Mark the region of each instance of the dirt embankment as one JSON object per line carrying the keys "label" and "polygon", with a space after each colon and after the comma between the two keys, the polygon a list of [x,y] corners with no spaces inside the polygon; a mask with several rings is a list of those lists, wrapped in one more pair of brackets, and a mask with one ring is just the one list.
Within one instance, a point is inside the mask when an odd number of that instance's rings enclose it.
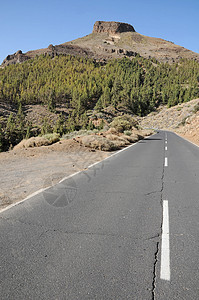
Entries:
{"label": "dirt embankment", "polygon": [[192,115],[185,120],[184,122],[184,126],[180,126],[176,131],[176,133],[185,138],[198,145],[199,145],[199,111],[198,111]]}
{"label": "dirt embankment", "polygon": [[199,146],[199,99],[196,99],[189,102],[180,104],[170,108],[168,108],[165,106],[161,107],[155,112],[153,112],[144,118],[140,118],[139,122],[142,127],[147,128],[161,129],[174,131],[181,136],[193,142]]}
{"label": "dirt embankment", "polygon": [[187,119],[195,114],[196,108],[199,102],[199,99],[195,99],[195,100],[177,105],[170,108],[167,108],[167,106],[162,106],[155,111],[146,116],[147,117],[140,118],[139,122],[142,127],[147,128],[154,128],[170,130],[175,130],[180,127],[185,125],[185,122]]}

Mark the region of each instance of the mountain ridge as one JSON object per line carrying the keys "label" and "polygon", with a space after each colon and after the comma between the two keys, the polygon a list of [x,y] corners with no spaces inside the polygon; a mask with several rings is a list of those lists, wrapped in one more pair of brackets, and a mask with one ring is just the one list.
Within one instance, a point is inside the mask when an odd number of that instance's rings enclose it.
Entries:
{"label": "mountain ridge", "polygon": [[93,27],[92,33],[80,38],[54,46],[51,44],[46,48],[29,51],[25,53],[19,50],[13,54],[7,56],[2,62],[1,67],[2,67],[12,64],[21,63],[38,55],[48,55],[53,57],[59,55],[70,55],[86,57],[94,59],[98,61],[105,61],[118,58],[127,57],[132,58],[139,55],[145,58],[153,58],[161,62],[166,62],[173,63],[178,61],[183,58],[193,59],[199,61],[199,54],[180,46],[176,45],[173,43],[160,38],[149,37],[136,32],[133,26],[129,24],[121,22],[114,22],[96,21]]}

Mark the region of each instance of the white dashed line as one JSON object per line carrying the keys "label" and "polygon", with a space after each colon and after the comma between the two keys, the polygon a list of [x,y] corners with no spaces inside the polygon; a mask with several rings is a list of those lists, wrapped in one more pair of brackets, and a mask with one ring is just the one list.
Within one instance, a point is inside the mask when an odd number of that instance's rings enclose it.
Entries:
{"label": "white dashed line", "polygon": [[167,146],[165,146],[165,150],[167,151]]}
{"label": "white dashed line", "polygon": [[160,278],[164,280],[170,281],[170,252],[169,233],[169,215],[168,200],[164,200],[163,203],[163,217],[162,232],[162,236],[161,255],[161,261],[160,274]]}
{"label": "white dashed line", "polygon": [[169,158],[165,157],[165,165],[163,166],[168,167],[168,159]]}

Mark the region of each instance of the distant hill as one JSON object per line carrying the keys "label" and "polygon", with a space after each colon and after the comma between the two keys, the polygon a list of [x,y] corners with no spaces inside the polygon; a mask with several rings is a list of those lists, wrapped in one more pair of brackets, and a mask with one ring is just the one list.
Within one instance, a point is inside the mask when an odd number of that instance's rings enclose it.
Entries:
{"label": "distant hill", "polygon": [[121,58],[126,56],[132,58],[139,55],[145,58],[154,58],[160,62],[175,62],[180,60],[181,58],[192,59],[199,61],[199,54],[191,51],[168,41],[158,38],[144,36],[136,32],[133,26],[125,23],[117,22],[111,22],[97,21],[94,25],[92,33],[84,37],[58,45],[53,46],[51,43],[47,48],[29,51],[24,53],[20,50],[13,54],[8,55],[4,60],[1,66],[3,67],[7,65],[19,63],[23,62],[36,56],[41,54],[48,55],[52,57],[62,54],[65,55],[70,55],[81,56],[95,59],[98,61],[106,61],[112,59]]}

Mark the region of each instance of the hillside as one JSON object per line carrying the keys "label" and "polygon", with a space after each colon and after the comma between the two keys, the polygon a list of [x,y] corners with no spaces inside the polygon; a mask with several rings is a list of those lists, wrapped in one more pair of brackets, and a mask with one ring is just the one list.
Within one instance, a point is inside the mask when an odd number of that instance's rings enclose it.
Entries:
{"label": "hillside", "polygon": [[[194,100],[184,103],[179,104],[170,108],[166,106],[161,106],[155,111],[142,118],[139,118],[139,123],[142,127],[147,128],[159,129],[168,130],[176,130],[180,132],[185,132],[189,129],[192,130],[194,126],[194,121],[197,116],[196,114],[199,109],[199,99],[194,99]],[[187,126],[189,123],[190,127]],[[194,128],[197,129],[197,127]]]}
{"label": "hillside", "polygon": [[156,110],[161,104],[171,106],[199,97],[199,63],[192,60],[183,60],[171,65],[157,62],[137,56],[132,61],[128,58],[113,60],[106,63],[97,62],[90,59],[72,56],[58,56],[54,57],[41,55],[32,60],[28,60],[21,64],[10,65],[0,70],[0,150],[7,150],[18,143],[23,139],[40,134],[55,133],[62,135],[75,130],[97,128],[110,123],[114,117],[124,114],[144,116]]}
{"label": "hillside", "polygon": [[139,125],[145,128],[152,128],[157,130],[159,129],[166,130],[170,130],[175,132],[181,136],[189,140],[198,145],[199,145],[199,99],[195,99],[188,102],[179,104],[170,108],[163,106],[159,107],[156,111],[149,114],[145,117],[138,119]]}
{"label": "hillside", "polygon": [[145,58],[153,58],[161,62],[167,62],[171,63],[176,62],[183,58],[186,59],[193,59],[199,61],[199,54],[191,51],[168,41],[158,38],[145,36],[136,32],[133,26],[125,23],[97,21],[94,25],[92,33],[84,37],[58,45],[53,45],[51,44],[46,48],[36,50],[32,50],[24,53],[20,50],[13,54],[8,55],[4,60],[1,66],[3,67],[12,64],[20,63],[33,58],[41,54],[53,57],[60,55],[73,55],[95,59],[98,61],[105,61],[125,57],[130,57],[132,58],[139,55]]}
{"label": "hillside", "polygon": [[195,99],[199,96],[199,55],[174,44],[163,40],[144,36],[136,32],[133,26],[125,23],[97,21],[94,25],[93,32],[89,35],[71,42],[56,46],[51,45],[46,49],[30,51],[24,55],[21,50],[9,56],[3,61],[3,66],[0,70],[0,151],[5,151],[13,147],[25,138],[54,133],[63,136],[71,131],[101,129],[105,126],[109,127],[110,123],[119,116],[128,115],[133,118],[144,117],[151,113],[155,113],[163,105],[169,107]]}
{"label": "hillside", "polygon": [[122,56],[133,57],[139,55],[145,58],[153,58],[161,62],[166,62],[173,63],[178,61],[183,58],[190,59],[195,59],[199,62],[199,54],[191,51],[175,44],[171,42],[158,38],[151,37],[145,36],[136,32],[125,32],[114,34],[110,34],[106,32],[99,33],[93,32],[93,33],[85,37],[63,44],[69,46],[70,45],[82,47],[82,48],[87,47],[93,54],[97,59],[102,60],[106,60],[124,57]]}
{"label": "hillside", "polygon": [[188,117],[183,120],[183,124],[177,129],[175,131],[176,133],[198,145],[199,145],[199,98],[198,101],[196,105],[194,106],[193,111],[195,113],[191,113]]}

